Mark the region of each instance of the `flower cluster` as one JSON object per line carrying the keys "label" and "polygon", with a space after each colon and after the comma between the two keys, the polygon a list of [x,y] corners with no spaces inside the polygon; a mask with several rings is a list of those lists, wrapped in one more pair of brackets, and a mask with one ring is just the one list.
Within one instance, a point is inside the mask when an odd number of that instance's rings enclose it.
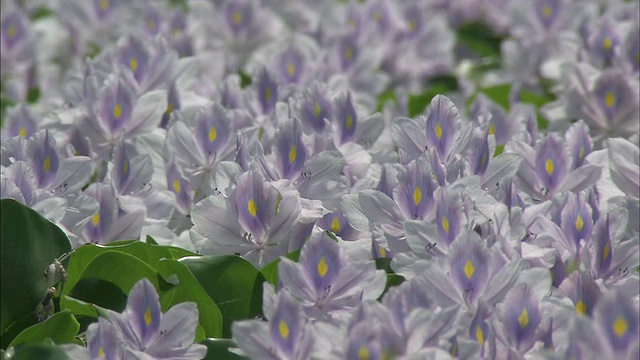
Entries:
{"label": "flower cluster", "polygon": [[[640,185],[638,132],[640,107],[638,2],[585,0],[324,1],[238,0],[172,2],[103,0],[47,1],[2,1],[1,51],[3,107],[8,105],[2,123],[1,197],[19,200],[61,227],[76,245],[153,237],[159,244],[177,246],[206,255],[239,255],[260,268],[279,258],[277,287],[264,284],[263,310],[266,320],[244,320],[233,324],[234,339],[243,354],[258,359],[525,358],[638,358],[639,343]],[[185,345],[192,337],[198,313],[192,305],[176,306],[162,318],[153,285],[143,281],[134,287],[127,310],[90,326],[87,334],[90,357],[133,356],[196,358],[205,354],[199,345]],[[489,68],[457,40],[466,24],[480,22],[500,38],[499,67]],[[456,86],[430,98],[421,112],[409,111],[414,96],[444,76],[452,78]],[[484,89],[504,82],[511,84],[502,105]],[[401,285],[388,287],[383,262],[390,262],[389,271],[406,279]],[[301,248],[298,262],[282,257]],[[549,99],[533,106],[527,98]]]}

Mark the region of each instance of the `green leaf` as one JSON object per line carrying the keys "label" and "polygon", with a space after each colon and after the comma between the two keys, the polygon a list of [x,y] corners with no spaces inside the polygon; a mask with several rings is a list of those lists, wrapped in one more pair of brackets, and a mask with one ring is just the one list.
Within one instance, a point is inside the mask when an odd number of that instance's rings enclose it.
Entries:
{"label": "green leaf", "polygon": [[39,87],[36,87],[29,89],[27,95],[27,102],[31,104],[35,103],[39,100],[40,96],[40,89]]}
{"label": "green leaf", "polygon": [[[125,309],[127,301],[127,294],[117,285],[112,282],[98,278],[86,278],[78,281],[69,294],[69,298],[91,305],[97,306],[118,312],[122,312]],[[92,313],[84,313],[88,310],[85,306],[81,312],[75,315],[92,316]],[[78,304],[69,304],[69,300],[65,300],[66,304],[72,306],[73,310],[78,310]],[[92,311],[97,317],[98,311],[94,306]],[[63,299],[68,297],[63,295]]]}
{"label": "green leaf", "polygon": [[88,264],[97,256],[107,251],[116,251],[132,255],[153,268],[157,267],[160,260],[164,258],[171,259],[177,259],[187,256],[192,256],[195,254],[183,249],[166,246],[148,244],[137,240],[128,240],[110,243],[106,245],[86,244],[76,249],[71,256],[68,269],[67,287],[66,285],[63,293],[68,294],[77,281]]}
{"label": "green leaf", "polygon": [[[268,282],[277,287],[278,283],[278,265],[282,259],[279,258],[274,260],[262,268],[261,272],[264,277]],[[297,262],[299,258],[300,254],[300,249],[286,255],[285,257],[293,261]]]}
{"label": "green leaf", "polygon": [[229,348],[233,348],[237,346],[231,339],[208,338],[201,341],[200,344],[206,345],[208,349],[204,360],[234,360],[249,359],[229,351]]}
{"label": "green leaf", "polygon": [[158,244],[155,240],[154,238],[149,235],[147,235],[146,238],[146,242],[147,244],[158,245]]}
{"label": "green leaf", "polygon": [[408,115],[412,118],[425,112],[431,101],[436,95],[449,93],[458,89],[458,81],[454,76],[448,75],[444,75],[442,76],[436,77],[430,80],[426,87],[426,91],[420,94],[414,94],[409,96],[408,101]]}
{"label": "green leaf", "polygon": [[547,93],[543,95],[537,94],[529,91],[523,90],[520,94],[520,100],[522,103],[526,103],[534,105],[536,109],[537,120],[538,124],[538,128],[542,129],[546,129],[549,123],[548,119],[547,119],[540,113],[540,108],[549,103],[557,99],[551,94]]}
{"label": "green leaf", "polygon": [[233,321],[254,318],[262,313],[262,285],[265,280],[261,273],[249,262],[239,256],[202,256],[200,257],[189,257],[181,259],[180,262],[186,265],[209,295],[216,303],[220,309],[223,319],[223,335],[226,339],[231,337],[231,325]]}
{"label": "green leaf", "polygon": [[41,301],[49,285],[43,275],[44,270],[57,258],[71,250],[71,243],[63,231],[57,226],[50,222],[35,211],[12,199],[1,199],[0,204],[0,245],[1,249],[0,260],[1,279],[0,284],[1,291],[0,300],[0,334],[3,334],[12,323],[28,315],[32,316],[36,307]]}
{"label": "green leaf", "polygon": [[165,259],[160,262],[158,269],[163,276],[167,278],[177,277],[178,285],[165,292],[160,294],[160,300],[162,311],[165,312],[172,306],[187,301],[191,301],[197,303],[199,314],[199,322],[204,330],[205,336],[210,337],[221,337],[223,334],[223,317],[219,308],[207,292],[185,265],[175,260]]}
{"label": "green leaf", "polygon": [[[95,287],[99,287],[110,294],[114,293],[108,288],[107,283],[93,280],[90,280],[83,283],[78,282],[84,279],[98,279],[114,284],[126,294],[128,294],[134,285],[143,278],[147,278],[154,286],[157,290],[159,287],[159,274],[149,265],[132,255],[120,251],[110,250],[101,253],[90,261],[74,284],[69,284],[71,294],[78,283],[80,286]],[[99,293],[99,289],[94,291]]]}
{"label": "green leaf", "polygon": [[79,324],[74,317],[69,311],[61,311],[53,315],[45,321],[32,326],[22,331],[11,343],[9,347],[24,343],[29,344],[39,344],[44,343],[45,339],[49,339],[57,344],[72,343],[74,338],[78,332],[79,328]]}
{"label": "green leaf", "polygon": [[384,270],[388,274],[394,274],[394,273],[390,266],[391,260],[390,258],[377,258],[376,260],[375,258],[376,268],[379,270]]}
{"label": "green leaf", "polygon": [[15,354],[9,359],[14,360],[22,360],[45,359],[52,359],[61,360],[70,359],[66,352],[60,347],[52,345],[28,345],[20,345],[15,348]]}
{"label": "green leaf", "polygon": [[384,291],[378,299],[378,301],[382,299],[389,289],[389,288],[397,286],[401,284],[406,280],[403,276],[393,273],[391,274],[387,274],[387,279]]}
{"label": "green leaf", "polygon": [[477,22],[473,22],[462,25],[457,31],[457,42],[473,51],[481,57],[500,56],[501,41],[505,38],[496,34],[485,24]]}

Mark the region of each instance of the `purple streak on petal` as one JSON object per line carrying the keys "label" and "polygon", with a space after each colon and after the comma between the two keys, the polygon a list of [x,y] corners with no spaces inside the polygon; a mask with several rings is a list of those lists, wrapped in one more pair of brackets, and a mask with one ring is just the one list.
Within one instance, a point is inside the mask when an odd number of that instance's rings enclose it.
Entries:
{"label": "purple streak on petal", "polygon": [[202,149],[204,154],[209,157],[210,161],[226,146],[232,132],[231,121],[228,117],[224,108],[217,104],[212,103],[201,109],[196,116],[196,123],[195,127],[196,133],[196,140]]}
{"label": "purple streak on petal", "polygon": [[586,244],[590,240],[593,226],[592,215],[592,211],[589,205],[585,200],[582,194],[577,194],[569,193],[569,196],[565,205],[561,213],[561,226],[566,236],[574,241],[578,250],[580,245],[580,241],[584,240]]}
{"label": "purple streak on petal", "polygon": [[593,234],[594,245],[595,255],[594,253],[595,261],[595,268],[599,276],[602,276],[608,272],[611,266],[613,255],[613,245],[611,241],[611,234],[609,226],[609,213],[600,218],[594,227]]}
{"label": "purple streak on petal", "polygon": [[424,219],[433,207],[434,202],[433,197],[433,193],[436,187],[431,174],[431,169],[427,163],[421,159],[417,159],[408,164],[404,172],[400,174],[398,183],[393,192],[393,198],[401,212],[407,219]]}
{"label": "purple streak on petal", "polygon": [[269,320],[269,330],[275,346],[283,353],[292,359],[296,351],[297,343],[300,338],[302,329],[302,322],[300,310],[300,306],[287,291],[280,291],[278,294],[278,299],[275,306],[275,310],[273,315]]}
{"label": "purple streak on petal", "polygon": [[128,181],[130,176],[132,165],[130,162],[130,158],[127,152],[126,146],[124,141],[122,138],[116,145],[113,155],[113,160],[112,181],[117,192],[119,193],[123,193],[123,191],[128,185]]}
{"label": "purple streak on petal", "polygon": [[87,345],[91,359],[96,359],[100,358],[109,359],[123,359],[124,351],[124,345],[122,336],[114,324],[105,318],[99,317],[97,323],[91,324],[87,330]]}
{"label": "purple streak on petal", "polygon": [[555,262],[553,266],[550,271],[551,273],[552,283],[554,287],[558,288],[561,284],[567,277],[566,267],[561,257],[556,250],[555,257]]}
{"label": "purple streak on petal", "polygon": [[589,133],[589,128],[581,119],[579,121],[573,124],[566,132],[566,139],[570,151],[572,163],[571,170],[575,169],[582,165],[586,156],[591,153],[593,146]]}
{"label": "purple streak on petal", "polygon": [[559,290],[572,300],[576,308],[577,313],[582,314],[591,315],[601,295],[601,291],[590,273],[585,271],[576,271],[563,281],[559,288]]}
{"label": "purple streak on petal", "polygon": [[159,329],[162,314],[161,313],[158,294],[152,283],[144,278],[135,284],[129,294],[127,302],[127,306],[123,314],[124,320],[128,322],[138,341],[138,344],[131,344],[129,345],[137,346],[139,350],[144,350],[149,344]]}
{"label": "purple streak on petal", "polygon": [[38,187],[44,188],[51,184],[54,179],[58,169],[59,163],[59,158],[55,148],[55,140],[49,136],[48,130],[44,130],[39,132],[29,139],[27,147],[33,170]]}
{"label": "purple streak on petal", "polygon": [[604,17],[592,30],[591,34],[587,40],[587,46],[591,53],[602,65],[606,66],[612,64],[614,58],[619,51],[617,51],[622,41],[622,38],[612,19],[608,17]]}
{"label": "purple streak on petal", "polygon": [[632,106],[637,107],[637,99],[628,82],[628,75],[615,69],[605,70],[598,79],[594,87],[593,93],[595,97],[595,101],[606,118],[608,128],[612,129],[617,125],[616,118],[621,114],[625,114],[628,109]]}
{"label": "purple streak on petal", "polygon": [[340,256],[339,245],[325,234],[320,235],[311,239],[303,248],[300,256],[299,263],[305,272],[315,288],[316,295],[321,298],[324,293],[330,290],[332,285],[335,281],[344,265]]}
{"label": "purple streak on petal", "polygon": [[299,83],[302,75],[305,71],[305,60],[304,56],[300,50],[293,46],[290,46],[281,53],[279,57],[279,64],[278,68],[280,73],[280,78],[284,80],[284,83]]}
{"label": "purple streak on petal", "polygon": [[97,17],[101,21],[106,19],[111,13],[113,13],[115,8],[120,4],[120,0],[92,0],[92,4]]}
{"label": "purple streak on petal", "polygon": [[334,105],[335,113],[335,121],[337,121],[337,125],[340,144],[345,144],[343,143],[354,141],[355,134],[358,120],[358,116],[355,110],[352,100],[350,92],[346,92],[341,94],[335,101]]}
{"label": "purple streak on petal", "polygon": [[255,17],[255,9],[252,1],[247,1],[243,0],[241,1],[230,1],[225,3],[224,11],[224,15],[227,25],[235,36],[238,36],[247,32],[250,26],[251,27]]}
{"label": "purple streak on petal", "polygon": [[356,43],[355,39],[352,37],[344,37],[339,43],[337,49],[341,67],[342,71],[345,72],[349,70],[353,66],[357,60],[359,53],[359,48]]}
{"label": "purple streak on petal", "polygon": [[325,125],[325,119],[331,119],[333,112],[332,104],[321,84],[315,81],[311,86],[309,90],[304,93],[302,103],[301,102],[300,115],[301,119],[307,126],[311,126],[317,133],[321,133],[324,129]]}
{"label": "purple streak on petal", "polygon": [[502,321],[508,337],[515,343],[518,349],[526,350],[533,342],[536,330],[541,321],[540,305],[538,301],[535,297],[532,288],[528,285],[523,284],[514,288],[505,296],[501,316]]}
{"label": "purple streak on petal", "polygon": [[454,103],[449,99],[442,95],[436,95],[431,102],[427,113],[426,128],[428,146],[436,149],[439,158],[441,162],[445,162],[457,138],[459,131],[458,127],[460,120],[460,115]]}
{"label": "purple streak on petal", "polygon": [[278,85],[273,78],[270,72],[266,67],[262,67],[258,73],[257,79],[255,80],[257,95],[263,114],[268,115],[274,111],[276,102],[278,101]]}
{"label": "purple streak on petal", "polygon": [[489,148],[488,138],[489,130],[484,132],[473,137],[471,141],[470,152],[468,160],[470,164],[470,169],[473,174],[482,176],[485,172],[488,166],[491,156]]}
{"label": "purple streak on petal", "polygon": [[436,218],[437,226],[440,238],[446,245],[450,245],[460,233],[462,229],[464,218],[462,202],[459,195],[448,190],[442,189],[443,190],[436,195]]}
{"label": "purple streak on petal", "polygon": [[634,304],[631,298],[625,295],[620,289],[616,289],[607,293],[597,304],[594,314],[596,321],[600,326],[614,351],[621,351],[630,347],[637,343],[639,334],[639,317],[637,309],[637,304]]}
{"label": "purple streak on petal", "polygon": [[125,45],[120,50],[118,58],[120,64],[124,67],[130,69],[133,73],[136,80],[141,83],[146,74],[150,56],[141,39],[134,36],[129,36]]}
{"label": "purple streak on petal", "polygon": [[624,51],[623,49],[625,59],[631,66],[631,67],[636,74],[640,71],[640,62],[638,59],[638,54],[640,54],[640,30],[637,26],[636,28],[630,31],[629,32],[625,41]]}
{"label": "purple streak on petal", "polygon": [[121,131],[130,119],[132,114],[135,101],[135,91],[129,83],[125,79],[125,75],[121,73],[120,75],[116,74],[112,74],[106,81],[105,87],[99,95],[98,104],[98,116],[106,130],[115,135]]}
{"label": "purple streak on petal", "polygon": [[274,146],[273,150],[277,170],[281,178],[285,179],[294,180],[298,177],[307,158],[307,152],[306,147],[302,140],[302,131],[300,121],[294,117],[278,128],[274,137]]}
{"label": "purple streak on petal", "polygon": [[397,184],[397,171],[392,165],[388,164],[383,164],[381,169],[381,173],[380,180],[376,188],[376,189],[391,198],[393,198],[393,190]]}
{"label": "purple streak on petal", "polygon": [[179,94],[175,82],[172,82],[170,86],[169,85],[167,104],[167,110],[163,113],[161,121],[159,127],[165,129],[169,127],[169,121],[171,117],[171,113],[175,110],[181,109],[181,103]]}
{"label": "purple streak on petal", "polygon": [[343,214],[341,208],[332,213],[326,214],[321,219],[317,220],[316,225],[321,229],[327,231],[331,231],[338,236],[347,241],[351,240],[355,240],[356,231],[351,226],[348,222],[347,218]]}
{"label": "purple streak on petal", "polygon": [[535,15],[545,28],[550,29],[554,24],[556,20],[561,9],[561,0],[543,0],[535,2],[534,8],[536,13]]}
{"label": "purple streak on petal", "polygon": [[26,38],[27,32],[27,27],[25,23],[29,20],[19,11],[3,11],[1,25],[2,41],[6,48],[9,51],[19,43],[22,39]]}
{"label": "purple streak on petal", "polygon": [[268,227],[275,215],[277,198],[277,192],[272,186],[265,182],[261,174],[250,171],[242,174],[238,180],[235,195],[235,199],[238,215],[238,220],[245,231],[252,235],[253,242],[261,243],[265,241],[264,237],[268,231]]}
{"label": "purple streak on petal", "polygon": [[191,208],[193,196],[193,190],[191,186],[191,183],[184,178],[174,163],[173,163],[167,167],[167,186],[176,196],[177,204],[184,214],[189,214]]}
{"label": "purple streak on petal", "polygon": [[566,151],[561,139],[556,134],[549,134],[538,144],[536,154],[536,173],[541,185],[544,187],[544,194],[554,194],[561,187],[565,180],[568,173],[569,161]]}
{"label": "purple streak on petal", "polygon": [[36,120],[27,106],[23,105],[19,105],[18,107],[9,109],[6,118],[6,126],[7,132],[2,135],[8,137],[20,136],[24,138],[30,138],[37,130]]}
{"label": "purple streak on petal", "polygon": [[487,284],[489,277],[489,255],[482,245],[479,236],[474,233],[468,233],[466,236],[462,237],[452,244],[449,256],[449,272],[452,280],[459,291],[469,303],[473,302],[484,290]]}
{"label": "purple streak on petal", "polygon": [[97,213],[93,215],[90,221],[84,226],[83,233],[86,240],[93,243],[102,243],[104,238],[111,227],[117,212],[117,206],[114,193],[110,185],[96,183],[91,185],[85,190],[85,194],[94,198],[98,203],[100,207]]}

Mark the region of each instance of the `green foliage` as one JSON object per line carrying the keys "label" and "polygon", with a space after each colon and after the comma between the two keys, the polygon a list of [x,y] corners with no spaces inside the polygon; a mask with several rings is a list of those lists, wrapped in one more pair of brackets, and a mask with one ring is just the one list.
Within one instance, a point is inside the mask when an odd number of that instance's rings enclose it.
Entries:
{"label": "green foliage", "polygon": [[235,343],[229,339],[208,338],[200,342],[200,343],[207,346],[208,350],[204,360],[237,360],[246,359],[246,358],[229,351],[229,347],[230,348],[236,347]]}
{"label": "green foliage", "polygon": [[238,256],[203,256],[199,257],[189,257],[181,259],[180,263],[184,264],[191,271],[210,297],[216,302],[222,314],[223,322],[223,335],[226,339],[231,337],[231,325],[233,321],[254,318],[262,314],[262,285],[265,280],[262,274],[249,262]]}
{"label": "green foliage", "polygon": [[14,338],[9,347],[24,343],[27,344],[42,344],[46,339],[50,339],[53,343],[57,344],[72,343],[79,329],[79,324],[74,317],[69,311],[62,311],[53,315],[45,321],[34,325],[22,331],[18,336]]}
{"label": "green foliage", "polygon": [[408,113],[409,117],[414,117],[423,114],[433,98],[434,97],[439,94],[446,94],[458,90],[458,81],[453,75],[446,75],[432,78],[426,86],[426,91],[420,94],[414,94],[409,96],[408,103]]}
{"label": "green foliage", "polygon": [[[12,199],[1,199],[0,204],[0,230],[1,260],[0,267],[1,271],[0,320],[0,334],[4,334],[11,324],[20,319],[27,318],[25,324],[29,323],[28,319],[35,320],[34,311],[43,298],[49,285],[43,274],[45,269],[58,258],[71,250],[71,242],[60,228],[50,222],[35,211]],[[14,328],[12,332],[17,333],[23,329]],[[3,337],[2,344],[6,344],[7,339]]]}
{"label": "green foliage", "polygon": [[487,25],[477,22],[473,22],[462,25],[457,31],[457,43],[469,49],[482,57],[500,56],[500,51],[501,43],[504,37],[494,33]]}
{"label": "green foliage", "polygon": [[[49,359],[64,360],[70,358],[62,348],[49,344],[28,345],[24,345],[20,345],[13,349],[16,352],[9,358],[12,360],[22,360],[45,359]],[[3,354],[2,359],[5,359],[6,354]]]}
{"label": "green foliage", "polygon": [[[278,283],[278,265],[282,259],[278,258],[265,266],[261,269],[261,273],[268,282],[277,287]],[[295,251],[290,253],[285,256],[285,257],[293,261],[298,261],[300,254],[300,250]]]}

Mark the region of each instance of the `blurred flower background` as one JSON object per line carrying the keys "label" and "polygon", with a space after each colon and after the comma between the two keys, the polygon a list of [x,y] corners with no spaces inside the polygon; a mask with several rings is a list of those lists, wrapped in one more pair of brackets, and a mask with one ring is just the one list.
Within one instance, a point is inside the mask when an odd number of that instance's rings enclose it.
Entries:
{"label": "blurred flower background", "polygon": [[[640,179],[640,3],[636,0],[350,0],[166,0],[3,0],[1,20],[1,195],[28,206],[60,228],[77,253],[94,245],[96,250],[120,240],[140,240],[202,258],[228,255],[247,259],[253,271],[275,271],[275,280],[257,284],[259,318],[230,317],[218,303],[232,349],[226,355],[265,359],[432,359],[460,358],[639,359]],[[171,277],[182,273],[165,267],[162,283],[151,279],[130,282],[121,291],[130,296],[125,308],[104,307],[83,328],[76,344],[61,347],[73,358],[150,358],[195,359],[218,355],[197,342],[210,335],[206,322],[216,322],[188,295],[164,301]],[[67,306],[75,290],[61,293],[57,311]],[[185,276],[199,275],[191,266]]]}

